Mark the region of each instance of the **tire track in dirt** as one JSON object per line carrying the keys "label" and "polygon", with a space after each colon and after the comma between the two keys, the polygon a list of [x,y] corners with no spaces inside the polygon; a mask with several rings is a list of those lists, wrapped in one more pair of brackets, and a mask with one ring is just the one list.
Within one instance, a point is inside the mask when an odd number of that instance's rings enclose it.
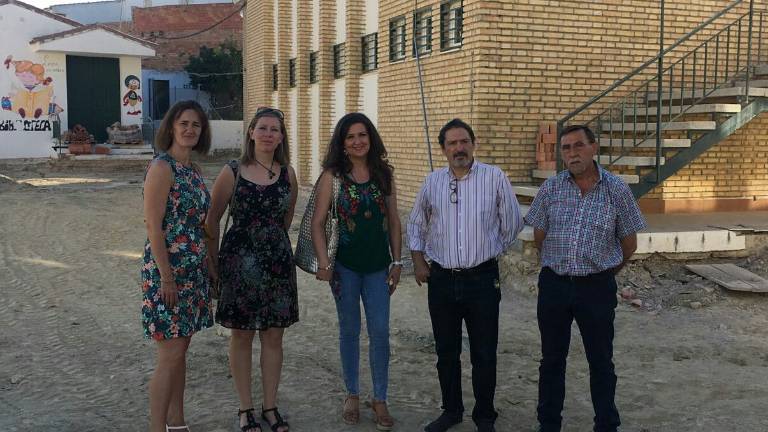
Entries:
{"label": "tire track in dirt", "polygon": [[[30,359],[16,359],[28,363],[21,373],[23,377],[18,395],[10,394],[20,408],[26,427],[62,427],[61,420],[46,414],[52,411],[67,411],[76,419],[83,413],[100,420],[101,425],[91,424],[86,430],[108,424],[119,426],[110,415],[98,413],[121,411],[135,418],[138,413],[125,412],[120,392],[114,390],[109,378],[121,377],[121,369],[135,367],[135,361],[116,354],[124,351],[119,342],[129,337],[125,331],[105,332],[88,300],[78,293],[90,292],[98,271],[90,272],[88,263],[77,263],[74,257],[78,252],[99,250],[100,235],[84,235],[83,228],[76,220],[55,220],[55,215],[43,209],[74,205],[50,196],[45,196],[35,204],[35,210],[12,220],[12,225],[16,227],[4,246],[2,269],[13,281],[7,292],[23,306],[21,313],[9,314],[0,309],[0,317],[12,316],[12,321],[0,318],[0,324],[22,338],[34,340],[36,346]],[[48,243],[52,229],[59,230],[60,243]],[[127,422],[120,429],[135,427],[135,423]],[[12,214],[18,213],[9,205]]]}

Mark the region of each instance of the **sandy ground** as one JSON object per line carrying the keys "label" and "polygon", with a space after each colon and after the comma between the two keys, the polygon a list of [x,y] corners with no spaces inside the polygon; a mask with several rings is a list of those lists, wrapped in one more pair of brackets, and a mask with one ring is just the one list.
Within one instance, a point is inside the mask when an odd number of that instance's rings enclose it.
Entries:
{"label": "sandy ground", "polygon": [[[139,271],[141,250],[145,237],[141,212],[141,167],[86,165],[13,165],[0,168],[0,205],[0,431],[146,431],[148,406],[147,385],[153,368],[154,346],[141,337]],[[621,286],[632,288],[644,304],[639,308],[624,302],[617,308],[615,357],[619,379],[617,401],[626,431],[767,431],[768,423],[768,295],[730,293],[683,270],[680,263],[656,258],[632,264],[621,279]],[[284,370],[279,396],[281,409],[296,431],[375,431],[369,411],[365,410],[357,427],[344,426],[339,417],[344,391],[341,383],[335,310],[328,286],[299,271],[301,321],[286,332]],[[439,392],[425,290],[416,285],[409,271],[392,300],[390,406],[400,431],[418,431],[439,412]],[[507,269],[502,304],[497,400],[499,431],[534,431],[539,342],[535,316],[535,295],[531,290],[537,268],[513,258],[514,268]],[[227,339],[211,329],[194,336],[190,349],[186,401],[187,420],[193,432],[235,430],[236,398],[227,365]],[[592,410],[588,390],[588,372],[578,332],[574,331],[569,368],[564,431],[591,431]],[[766,276],[764,255],[734,261]],[[363,398],[370,397],[370,378],[364,349],[361,374]],[[464,380],[465,404],[469,413],[473,405],[467,356]],[[203,166],[211,181],[223,162],[210,161]],[[456,432],[475,430],[467,416]],[[256,396],[260,394],[258,374],[253,385]]]}

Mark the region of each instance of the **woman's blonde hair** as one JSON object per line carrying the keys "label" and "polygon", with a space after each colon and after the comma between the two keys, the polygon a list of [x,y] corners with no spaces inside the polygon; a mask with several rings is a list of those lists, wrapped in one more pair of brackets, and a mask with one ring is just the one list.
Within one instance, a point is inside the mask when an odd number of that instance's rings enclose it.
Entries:
{"label": "woman's blonde hair", "polygon": [[198,141],[193,150],[200,154],[207,154],[211,146],[211,138],[210,125],[207,116],[200,105],[195,101],[190,100],[178,102],[171,107],[164,117],[157,132],[154,145],[157,150],[167,152],[173,143],[173,128],[174,124],[186,109],[195,111],[200,119],[201,127],[201,132]]}
{"label": "woman's blonde hair", "polygon": [[273,117],[278,119],[280,123],[280,127],[283,138],[277,149],[275,150],[274,157],[275,161],[284,166],[288,165],[290,161],[289,149],[287,131],[285,125],[284,116],[283,112],[277,109],[269,107],[259,107],[246,130],[245,138],[240,161],[243,165],[255,162],[255,143],[251,136],[254,129],[259,119],[263,117]]}

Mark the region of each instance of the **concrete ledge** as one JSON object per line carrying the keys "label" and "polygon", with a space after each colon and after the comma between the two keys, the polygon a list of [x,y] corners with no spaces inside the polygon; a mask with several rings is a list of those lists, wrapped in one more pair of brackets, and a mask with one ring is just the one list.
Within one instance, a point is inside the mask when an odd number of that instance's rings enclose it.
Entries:
{"label": "concrete ledge", "polygon": [[682,253],[728,251],[742,250],[746,248],[746,240],[744,236],[740,236],[728,230],[706,230],[704,231],[660,232],[644,232],[638,233],[638,243],[637,254],[665,253]]}

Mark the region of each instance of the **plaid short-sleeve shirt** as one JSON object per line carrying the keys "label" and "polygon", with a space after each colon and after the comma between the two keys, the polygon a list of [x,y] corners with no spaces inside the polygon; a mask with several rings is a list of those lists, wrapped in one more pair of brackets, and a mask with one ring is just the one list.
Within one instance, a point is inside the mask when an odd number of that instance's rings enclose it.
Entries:
{"label": "plaid short-sleeve shirt", "polygon": [[621,239],[645,228],[646,223],[629,188],[622,179],[597,165],[599,176],[597,184],[583,196],[568,170],[563,171],[545,181],[534,200],[525,219],[533,227],[546,232],[541,252],[542,267],[549,267],[559,275],[582,276],[597,273],[618,266],[623,259],[620,243]]}

